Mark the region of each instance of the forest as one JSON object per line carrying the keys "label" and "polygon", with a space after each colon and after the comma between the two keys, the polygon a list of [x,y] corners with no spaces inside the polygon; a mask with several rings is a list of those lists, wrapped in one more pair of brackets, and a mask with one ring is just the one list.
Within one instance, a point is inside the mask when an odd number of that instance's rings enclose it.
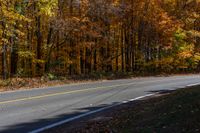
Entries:
{"label": "forest", "polygon": [[200,0],[0,0],[0,70],[1,78],[6,79],[14,77],[40,77],[46,74],[51,74],[61,76],[84,75],[108,73],[130,73],[135,74],[150,73],[154,74],[165,73],[191,73],[200,71]]}

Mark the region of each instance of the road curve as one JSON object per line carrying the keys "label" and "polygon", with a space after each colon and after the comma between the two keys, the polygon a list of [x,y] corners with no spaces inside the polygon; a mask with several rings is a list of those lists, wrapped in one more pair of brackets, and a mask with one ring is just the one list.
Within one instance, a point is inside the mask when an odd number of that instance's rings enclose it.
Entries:
{"label": "road curve", "polygon": [[170,90],[184,87],[188,85],[200,84],[200,75],[190,75],[188,76],[157,77],[139,78],[132,79],[114,80],[82,84],[66,85],[67,86],[45,88],[41,89],[26,90],[11,92],[6,92],[0,93],[0,132],[17,133],[26,133],[53,123],[61,121],[65,119],[69,118],[105,107],[110,106],[123,101],[133,99],[137,97],[149,94],[155,91],[166,90]]}

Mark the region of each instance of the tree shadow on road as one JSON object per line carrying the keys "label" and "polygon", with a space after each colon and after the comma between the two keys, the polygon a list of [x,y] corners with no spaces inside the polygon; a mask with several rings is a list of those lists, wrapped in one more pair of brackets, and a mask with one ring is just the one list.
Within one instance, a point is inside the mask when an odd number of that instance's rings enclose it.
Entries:
{"label": "tree shadow on road", "polygon": [[[104,104],[97,106],[92,106],[84,108],[73,108],[74,112],[60,115],[53,117],[55,118],[44,119],[40,119],[27,123],[22,123],[15,125],[4,127],[3,126],[4,130],[0,132],[4,133],[26,133],[34,130],[40,128],[44,127],[48,125],[53,124],[57,122],[59,122],[70,118],[80,116],[86,113],[90,112],[94,112],[95,110],[99,110],[103,108],[111,107],[121,104],[118,102],[114,102],[110,104]],[[173,92],[175,90],[159,90],[155,91],[151,90],[153,91],[149,91],[146,93],[151,93],[164,94]],[[89,116],[85,116],[86,119]],[[137,101],[139,101],[138,99]]]}

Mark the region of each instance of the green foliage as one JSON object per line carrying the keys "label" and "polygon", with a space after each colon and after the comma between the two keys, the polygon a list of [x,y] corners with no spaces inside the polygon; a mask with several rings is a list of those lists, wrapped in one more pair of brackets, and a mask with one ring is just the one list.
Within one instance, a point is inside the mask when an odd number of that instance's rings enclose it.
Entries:
{"label": "green foliage", "polygon": [[23,77],[27,74],[26,73],[23,68],[18,68],[17,71],[16,76],[19,77]]}
{"label": "green foliage", "polygon": [[19,51],[18,53],[19,57],[26,59],[34,59],[35,58],[35,54],[33,52],[29,51]]}
{"label": "green foliage", "polygon": [[58,0],[39,0],[38,2],[38,6],[40,9],[40,14],[39,12],[40,15],[45,14],[45,15],[49,16],[53,17],[52,16],[56,15],[55,12],[58,6]]}
{"label": "green foliage", "polygon": [[47,76],[48,79],[51,80],[56,80],[57,78],[54,74],[50,73],[48,73]]}
{"label": "green foliage", "polygon": [[186,34],[182,29],[178,29],[175,33],[174,36],[176,40],[176,41],[180,42],[184,41],[185,38],[186,40]]}
{"label": "green foliage", "polygon": [[11,86],[11,81],[9,80],[0,80],[0,86],[5,87],[9,86],[10,84]]}

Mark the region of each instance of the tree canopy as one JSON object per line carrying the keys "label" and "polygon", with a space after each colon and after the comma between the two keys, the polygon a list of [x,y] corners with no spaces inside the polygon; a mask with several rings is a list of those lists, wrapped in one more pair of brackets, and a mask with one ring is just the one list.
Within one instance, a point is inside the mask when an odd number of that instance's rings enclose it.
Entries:
{"label": "tree canopy", "polygon": [[161,73],[190,72],[197,72],[200,68],[200,0],[0,0],[0,72],[4,79],[15,76],[23,76],[30,77],[41,76],[47,73],[53,73],[59,75],[85,75],[95,73],[106,73],[110,72],[115,73]]}

